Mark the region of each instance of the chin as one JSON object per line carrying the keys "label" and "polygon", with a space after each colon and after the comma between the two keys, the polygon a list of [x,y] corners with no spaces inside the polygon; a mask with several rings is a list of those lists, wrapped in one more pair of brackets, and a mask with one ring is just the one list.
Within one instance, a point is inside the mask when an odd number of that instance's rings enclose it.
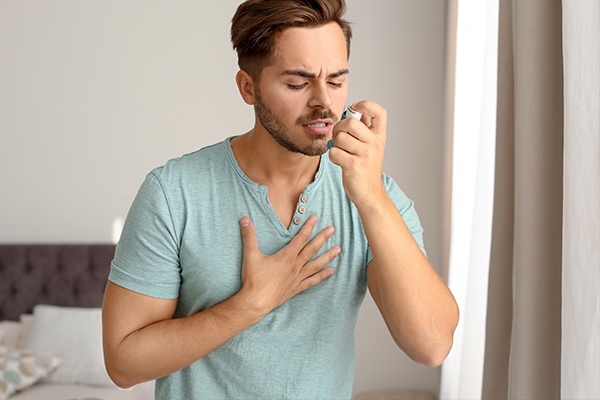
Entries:
{"label": "chin", "polygon": [[309,156],[320,156],[324,154],[328,151],[327,143],[328,139],[326,138],[320,138],[318,139],[313,141],[313,143],[302,151],[301,153],[306,155]]}
{"label": "chin", "polygon": [[306,156],[313,157],[320,156],[327,152],[327,148],[325,147],[324,149],[320,147],[318,148],[312,148],[302,149],[301,151],[297,151],[297,152]]}

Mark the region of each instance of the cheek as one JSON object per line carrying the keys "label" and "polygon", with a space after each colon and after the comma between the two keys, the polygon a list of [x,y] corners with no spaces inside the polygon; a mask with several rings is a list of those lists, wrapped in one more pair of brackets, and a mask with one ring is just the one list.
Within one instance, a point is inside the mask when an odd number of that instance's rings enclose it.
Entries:
{"label": "cheek", "polygon": [[331,108],[334,113],[340,118],[344,110],[346,105],[347,95],[347,91],[343,91],[345,92],[339,96],[337,96],[335,101]]}
{"label": "cheek", "polygon": [[277,116],[282,122],[288,122],[288,116],[293,115],[294,111],[297,111],[297,98],[296,98],[285,91],[270,90],[261,91],[261,97],[271,112]]}
{"label": "cheek", "polygon": [[280,98],[273,103],[273,110],[281,120],[283,122],[287,124],[295,123],[298,117],[298,111],[299,113],[298,105],[293,98]]}

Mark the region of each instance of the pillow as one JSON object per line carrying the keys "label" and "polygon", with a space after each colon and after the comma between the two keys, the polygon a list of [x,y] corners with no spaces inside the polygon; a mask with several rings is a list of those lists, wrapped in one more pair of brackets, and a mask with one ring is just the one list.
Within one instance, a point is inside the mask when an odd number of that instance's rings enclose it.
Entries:
{"label": "pillow", "polygon": [[0,345],[7,347],[18,347],[18,340],[21,330],[21,324],[16,321],[7,321],[9,320],[0,322]]}
{"label": "pillow", "polygon": [[19,335],[16,348],[24,349],[25,344],[33,318],[33,314],[20,314],[20,326],[21,326]]}
{"label": "pillow", "polygon": [[34,307],[33,318],[27,339],[25,343],[25,348],[55,354],[62,358],[63,362],[60,368],[46,380],[55,383],[96,385],[116,387],[109,377],[105,369],[103,356],[102,341],[101,308],[80,308],[39,305]]}
{"label": "pillow", "polygon": [[2,346],[0,349],[0,400],[4,400],[16,392],[24,389],[34,384],[39,380],[48,377],[60,364],[62,360],[58,357],[50,354],[6,347]]}

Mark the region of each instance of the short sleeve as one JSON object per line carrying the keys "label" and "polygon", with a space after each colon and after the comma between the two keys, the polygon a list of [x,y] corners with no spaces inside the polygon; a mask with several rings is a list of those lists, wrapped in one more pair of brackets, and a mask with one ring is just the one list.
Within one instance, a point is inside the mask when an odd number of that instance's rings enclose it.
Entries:
{"label": "short sleeve", "polygon": [[179,243],[167,197],[159,179],[152,171],[141,186],[127,216],[111,267],[109,280],[118,285],[141,294],[153,297],[167,299],[173,299],[178,297],[180,284]]}
{"label": "short sleeve", "polygon": [[[392,178],[384,174],[383,179],[384,185],[390,198],[395,205],[415,241],[425,256],[427,256],[423,240],[423,230],[417,213],[414,206],[414,202],[408,198],[402,190],[398,186]],[[373,259],[370,248],[367,249],[367,266]]]}

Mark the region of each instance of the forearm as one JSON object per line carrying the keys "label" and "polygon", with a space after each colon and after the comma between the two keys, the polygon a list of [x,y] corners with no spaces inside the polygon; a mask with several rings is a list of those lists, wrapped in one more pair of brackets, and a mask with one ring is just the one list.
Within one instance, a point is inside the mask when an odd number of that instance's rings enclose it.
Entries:
{"label": "forearm", "polygon": [[385,193],[367,206],[360,207],[359,211],[374,260],[369,266],[369,287],[396,342],[413,360],[429,365],[436,365],[443,361],[452,344],[452,336],[458,320],[458,309],[451,293],[421,251],[391,200]]}
{"label": "forearm", "polygon": [[259,321],[264,314],[248,308],[242,296],[235,296],[206,310],[185,318],[167,319],[152,323],[134,331],[121,339],[105,340],[105,355],[107,370],[114,381],[121,387],[129,387],[135,384],[169,375],[199,360],[236,335]]}

